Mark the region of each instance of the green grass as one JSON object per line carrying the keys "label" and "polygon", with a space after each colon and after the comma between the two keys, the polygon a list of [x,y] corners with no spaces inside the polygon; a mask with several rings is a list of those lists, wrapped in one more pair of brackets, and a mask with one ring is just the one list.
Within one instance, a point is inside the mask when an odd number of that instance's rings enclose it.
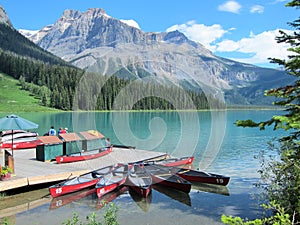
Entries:
{"label": "green grass", "polygon": [[59,111],[57,110],[52,108],[46,107],[40,105],[40,99],[38,99],[31,95],[30,92],[22,90],[20,86],[19,85],[19,81],[12,78],[2,73],[0,73],[0,112],[30,112],[53,111]]}

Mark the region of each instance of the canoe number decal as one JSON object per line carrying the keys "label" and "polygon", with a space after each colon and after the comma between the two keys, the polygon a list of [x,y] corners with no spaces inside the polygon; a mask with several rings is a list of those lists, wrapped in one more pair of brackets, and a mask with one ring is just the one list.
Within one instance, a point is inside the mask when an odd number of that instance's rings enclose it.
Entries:
{"label": "canoe number decal", "polygon": [[57,188],[56,190],[56,194],[58,194],[62,193],[62,188]]}
{"label": "canoe number decal", "polygon": [[100,194],[103,194],[105,192],[104,188],[101,188],[100,190]]}
{"label": "canoe number decal", "polygon": [[216,179],[217,183],[223,184],[222,183],[224,182],[223,179]]}

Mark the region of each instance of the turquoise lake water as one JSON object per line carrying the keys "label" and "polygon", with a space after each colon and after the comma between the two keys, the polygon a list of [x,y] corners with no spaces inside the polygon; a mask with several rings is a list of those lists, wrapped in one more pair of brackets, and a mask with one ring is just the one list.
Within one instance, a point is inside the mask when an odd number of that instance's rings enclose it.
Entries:
{"label": "turquoise lake water", "polygon": [[[52,124],[57,129],[61,127],[68,127],[70,131],[98,130],[107,137],[110,137],[113,144],[120,144],[134,146],[140,149],[170,153],[174,156],[182,156],[195,155],[193,166],[199,169],[232,177],[230,183],[224,188],[211,188],[199,186],[194,186],[191,192],[187,195],[166,190],[154,189],[150,199],[138,200],[127,190],[113,200],[119,209],[118,216],[120,224],[221,224],[220,219],[222,214],[245,217],[252,219],[258,217],[262,213],[255,195],[259,192],[254,185],[259,180],[259,162],[256,156],[263,151],[267,154],[274,154],[268,147],[267,142],[283,134],[282,131],[273,131],[272,128],[261,131],[256,128],[241,128],[234,125],[235,120],[252,119],[256,121],[268,120],[273,114],[280,114],[280,111],[264,110],[240,110],[242,111],[172,112],[112,112],[102,113],[96,112],[82,113],[23,113],[17,114],[40,125],[36,131],[41,135],[47,132]],[[36,208],[15,215],[16,224],[59,224],[72,216],[75,211],[83,218],[93,212],[103,215],[104,209],[99,209],[98,200],[94,193],[56,209],[50,209],[50,204],[45,204]]]}

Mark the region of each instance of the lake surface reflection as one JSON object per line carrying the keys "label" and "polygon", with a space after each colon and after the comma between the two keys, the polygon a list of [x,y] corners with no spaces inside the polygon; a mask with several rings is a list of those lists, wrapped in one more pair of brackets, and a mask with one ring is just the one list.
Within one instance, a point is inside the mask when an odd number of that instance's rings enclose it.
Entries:
{"label": "lake surface reflection", "polygon": [[[40,125],[37,131],[42,135],[53,125],[56,129],[61,126],[77,132],[86,130],[97,129],[106,136],[111,138],[111,143],[135,146],[140,149],[144,149],[154,151],[167,152],[175,156],[195,155],[195,160],[193,166],[209,172],[230,176],[231,180],[227,187],[217,187],[206,185],[193,185],[191,192],[187,194],[157,186],[156,185],[148,199],[141,199],[125,187],[105,197],[107,202],[114,202],[118,209],[119,224],[221,224],[220,219],[222,214],[245,217],[252,219],[258,217],[261,213],[255,194],[259,191],[253,186],[259,179],[258,171],[260,162],[254,157],[262,151],[272,154],[268,148],[267,142],[282,134],[269,129],[262,131],[252,128],[238,128],[233,123],[238,119],[252,119],[259,121],[269,119],[272,115],[281,113],[278,111],[253,111],[191,112],[113,112],[101,113],[97,112],[87,113],[23,113],[19,115]],[[58,199],[49,198],[46,202],[8,217],[17,224],[60,224],[68,218],[72,218],[73,213],[77,212],[82,219],[94,212],[101,216],[105,210],[103,203],[96,195],[93,190],[85,190],[76,194]]]}

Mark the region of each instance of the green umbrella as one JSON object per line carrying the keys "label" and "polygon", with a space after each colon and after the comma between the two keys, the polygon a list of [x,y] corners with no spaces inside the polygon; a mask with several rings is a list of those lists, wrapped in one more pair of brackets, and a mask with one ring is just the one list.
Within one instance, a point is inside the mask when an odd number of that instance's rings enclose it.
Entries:
{"label": "green umbrella", "polygon": [[[0,119],[0,130],[12,130],[12,136],[13,134],[13,130],[22,130],[33,129],[38,128],[38,124],[37,124],[25,119],[13,114],[11,115],[7,115],[7,116]],[[13,135],[12,137],[12,156],[13,154]]]}

